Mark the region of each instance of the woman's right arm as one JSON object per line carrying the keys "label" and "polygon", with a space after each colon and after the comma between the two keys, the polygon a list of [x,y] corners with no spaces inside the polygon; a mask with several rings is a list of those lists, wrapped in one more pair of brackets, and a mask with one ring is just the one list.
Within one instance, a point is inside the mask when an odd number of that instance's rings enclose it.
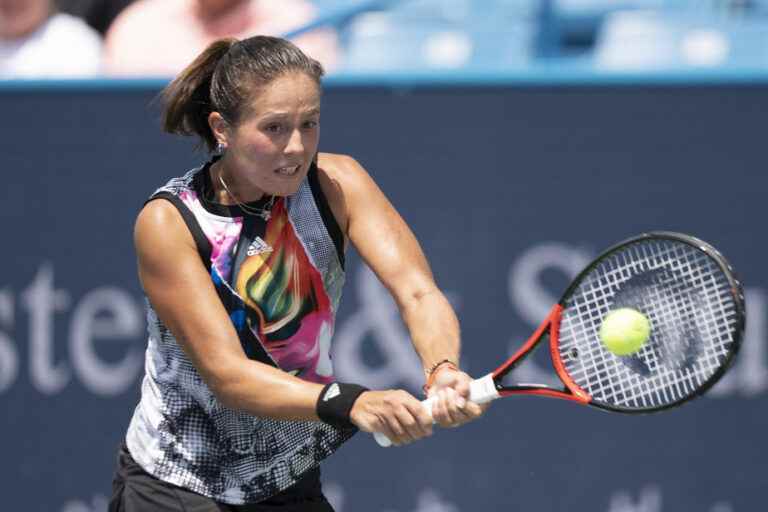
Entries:
{"label": "woman's right arm", "polygon": [[[134,235],[139,275],[144,290],[160,318],[171,331],[217,399],[225,406],[263,417],[299,420],[317,420],[316,403],[323,386],[300,379],[272,366],[249,359],[244,353],[237,334],[201,260],[192,236],[177,210],[170,202],[158,199],[148,202],[137,218]],[[367,431],[382,431],[400,445],[431,433],[431,420],[424,413],[418,400],[403,391],[370,391],[362,394],[355,405],[356,413],[354,420],[358,427]]]}

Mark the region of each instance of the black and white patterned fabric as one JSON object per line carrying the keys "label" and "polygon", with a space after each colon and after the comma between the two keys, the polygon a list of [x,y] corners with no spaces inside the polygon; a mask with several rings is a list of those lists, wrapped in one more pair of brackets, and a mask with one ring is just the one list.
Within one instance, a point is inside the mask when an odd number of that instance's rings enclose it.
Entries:
{"label": "black and white patterned fabric", "polygon": [[[199,251],[248,357],[319,384],[333,381],[330,342],[344,280],[342,255],[329,230],[327,217],[322,215],[309,179],[304,180],[298,192],[289,198],[279,198],[272,206],[268,222],[228,208],[212,208],[204,196],[209,163],[167,183],[150,198],[164,198],[176,205],[197,242]],[[163,480],[231,505],[259,502],[293,485],[307,471],[314,468],[355,433],[318,422],[278,420],[258,417],[224,407],[218,401],[175,339],[147,300],[148,339],[141,399],[127,431],[126,442],[131,455],[147,472]]]}

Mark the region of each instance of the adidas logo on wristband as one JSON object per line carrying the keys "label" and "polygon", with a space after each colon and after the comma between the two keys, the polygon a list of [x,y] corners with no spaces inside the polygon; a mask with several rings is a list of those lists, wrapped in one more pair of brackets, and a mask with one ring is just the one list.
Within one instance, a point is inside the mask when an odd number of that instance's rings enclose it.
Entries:
{"label": "adidas logo on wristband", "polygon": [[354,429],[355,425],[350,421],[350,413],[355,401],[368,388],[354,384],[333,382],[326,385],[318,396],[316,404],[316,411],[319,418],[326,423],[338,428],[345,429]]}
{"label": "adidas logo on wristband", "polygon": [[323,401],[326,402],[340,395],[341,391],[338,383],[333,383],[326,391],[323,397]]}

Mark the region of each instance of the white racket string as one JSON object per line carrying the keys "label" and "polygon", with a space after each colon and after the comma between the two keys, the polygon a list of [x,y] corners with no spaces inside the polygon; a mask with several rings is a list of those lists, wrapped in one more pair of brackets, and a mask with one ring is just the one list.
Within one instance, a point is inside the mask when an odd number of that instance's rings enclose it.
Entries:
{"label": "white racket string", "polygon": [[[592,396],[593,400],[613,407],[639,409],[662,407],[685,399],[695,393],[715,375],[728,357],[735,340],[736,325],[740,319],[729,279],[714,259],[696,247],[673,239],[648,239],[631,243],[608,255],[582,280],[565,304],[560,327],[560,354],[566,370],[576,384]],[[650,338],[640,351],[630,356],[618,356],[607,350],[598,335],[602,320],[611,311],[622,307],[634,308],[647,316],[652,326]]]}

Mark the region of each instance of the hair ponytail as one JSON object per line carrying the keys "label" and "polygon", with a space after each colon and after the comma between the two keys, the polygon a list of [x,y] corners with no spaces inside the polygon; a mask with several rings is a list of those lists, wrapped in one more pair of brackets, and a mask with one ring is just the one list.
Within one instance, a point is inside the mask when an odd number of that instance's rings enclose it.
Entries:
{"label": "hair ponytail", "polygon": [[165,105],[163,114],[162,125],[164,130],[169,133],[188,136],[197,135],[205,142],[211,151],[216,145],[216,141],[208,123],[208,115],[216,109],[211,100],[211,86],[215,70],[219,62],[237,41],[235,38],[217,40],[211,44],[163,90],[162,97]]}

